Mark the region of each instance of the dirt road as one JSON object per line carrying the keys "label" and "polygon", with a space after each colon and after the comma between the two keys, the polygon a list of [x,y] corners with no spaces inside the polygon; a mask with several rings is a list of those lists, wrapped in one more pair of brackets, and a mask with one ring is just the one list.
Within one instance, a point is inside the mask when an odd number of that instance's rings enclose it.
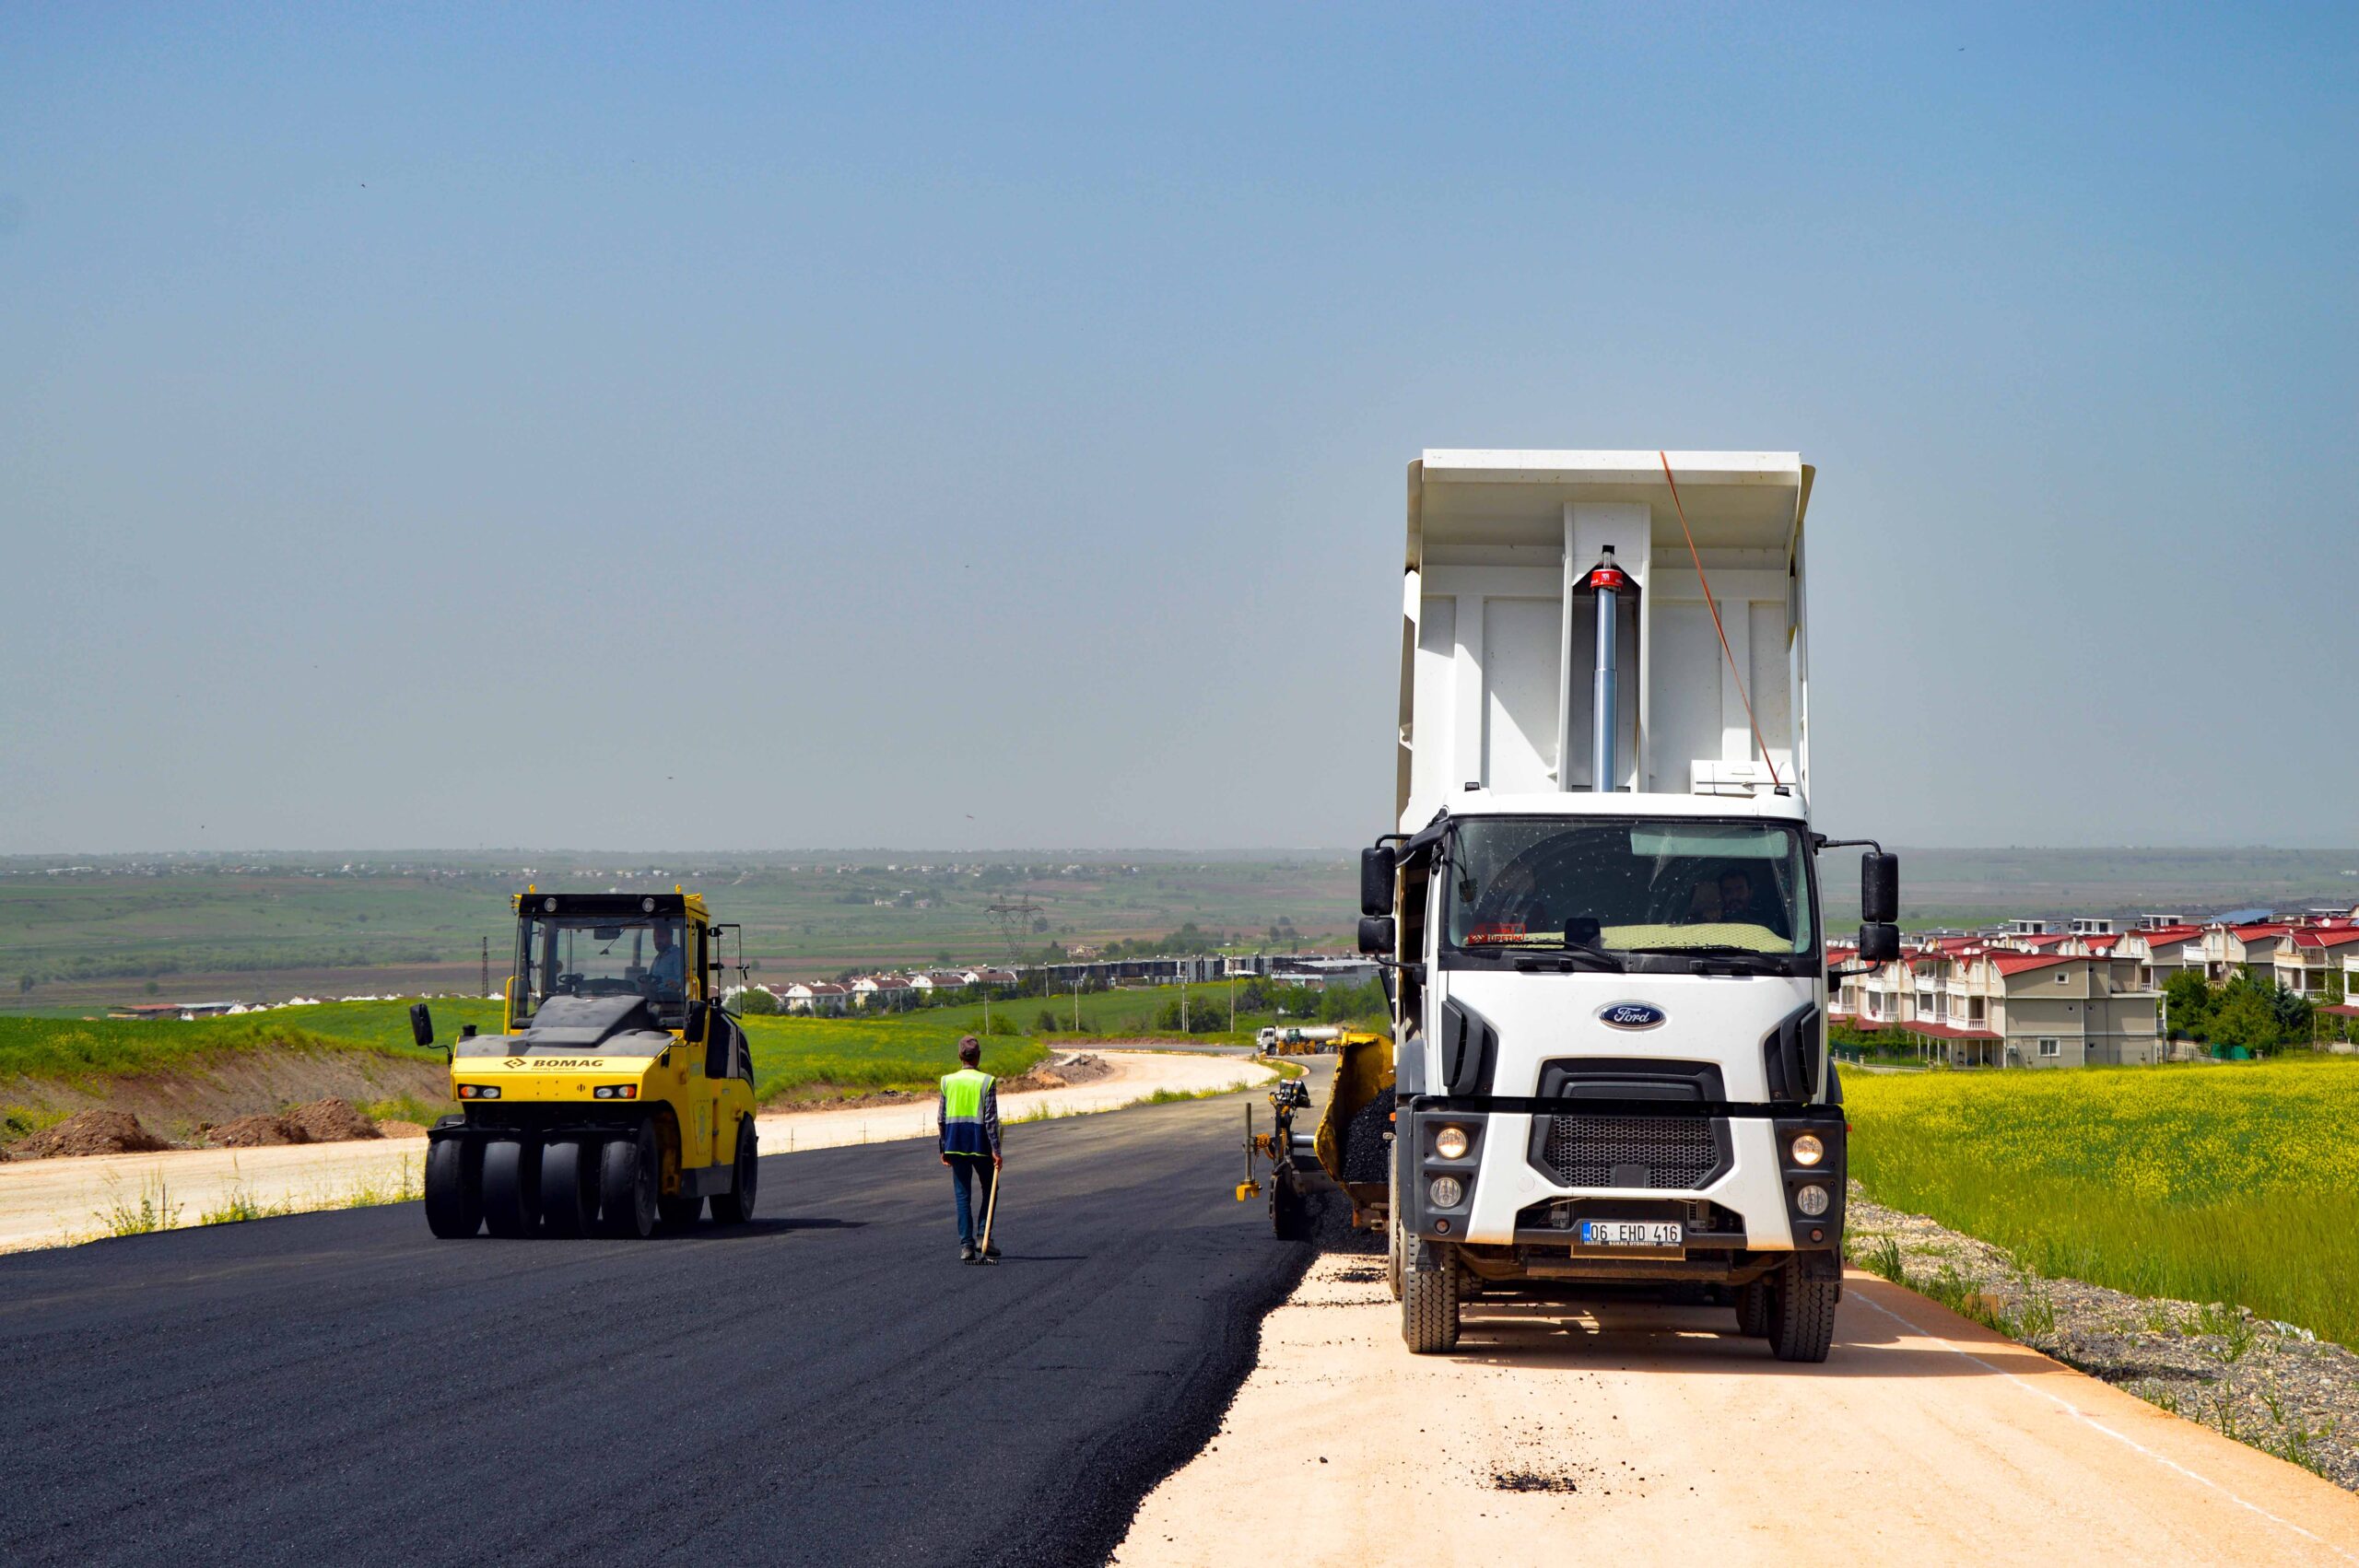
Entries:
{"label": "dirt road", "polygon": [[1329,1254],[1264,1325],[1259,1359],[1212,1446],[1149,1494],[1115,1561],[1126,1568],[1233,1562],[1243,1541],[1258,1560],[1292,1563],[1471,1562],[1496,1568],[1571,1561],[1763,1562],[1864,1559],[1886,1562],[2073,1563],[2227,1562],[2261,1564],[2359,1562],[2359,1500],[2306,1472],[2087,1378],[1879,1280],[1854,1273],[1847,1282],[1833,1357],[1822,1367],[1780,1365],[1759,1341],[1737,1337],[1728,1310],[1633,1305],[1527,1307],[1474,1314],[1455,1356],[1411,1357],[1402,1347],[1379,1256]]}
{"label": "dirt road", "polygon": [[[172,1217],[168,1224],[192,1225],[240,1196],[269,1211],[307,1211],[400,1194],[421,1179],[426,1142],[416,1138],[234,1150],[199,1150],[0,1163],[0,1252],[67,1244],[106,1234],[111,1211],[153,1202]],[[1097,1052],[1116,1069],[1109,1076],[1069,1088],[1011,1094],[1002,1099],[1003,1120],[1065,1116],[1113,1109],[1166,1090],[1192,1093],[1268,1079],[1272,1071],[1237,1057],[1198,1053],[1108,1049]],[[757,1118],[764,1154],[932,1137],[935,1105],[924,1100],[892,1106],[765,1115]]]}

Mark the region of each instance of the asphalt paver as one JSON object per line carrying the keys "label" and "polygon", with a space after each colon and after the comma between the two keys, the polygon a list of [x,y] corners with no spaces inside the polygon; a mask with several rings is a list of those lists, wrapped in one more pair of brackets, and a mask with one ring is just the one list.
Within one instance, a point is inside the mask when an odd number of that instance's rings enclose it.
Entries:
{"label": "asphalt paver", "polygon": [[997,1268],[958,1263],[949,1176],[923,1141],[766,1157],[756,1222],[640,1241],[431,1239],[417,1204],[277,1218],[0,1258],[0,1374],[7,1457],[0,1468],[0,1562],[600,1562],[1057,1564],[1102,1562],[1149,1488],[1207,1441],[1252,1361],[1260,1318],[1295,1285],[1311,1249],[1273,1240],[1261,1203],[1235,1203],[1243,1098],[1230,1097],[1010,1128]]}

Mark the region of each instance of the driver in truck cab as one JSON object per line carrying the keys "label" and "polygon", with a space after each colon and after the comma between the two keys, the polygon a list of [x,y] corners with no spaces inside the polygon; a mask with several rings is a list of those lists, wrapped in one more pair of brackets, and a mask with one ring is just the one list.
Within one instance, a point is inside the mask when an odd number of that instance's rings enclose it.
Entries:
{"label": "driver in truck cab", "polygon": [[678,1000],[685,995],[685,949],[675,939],[671,922],[659,919],[652,927],[653,954],[647,972],[646,982],[651,998],[662,1000]]}

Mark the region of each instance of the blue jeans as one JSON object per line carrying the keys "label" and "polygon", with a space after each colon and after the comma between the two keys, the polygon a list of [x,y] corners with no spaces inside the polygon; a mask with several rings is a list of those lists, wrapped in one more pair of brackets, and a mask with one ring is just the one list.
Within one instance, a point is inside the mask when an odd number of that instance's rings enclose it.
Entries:
{"label": "blue jeans", "polygon": [[[990,1204],[996,1171],[989,1157],[954,1154],[947,1156],[954,1178],[958,1232],[962,1246],[980,1243],[983,1216]],[[970,1204],[970,1182],[974,1190]]]}

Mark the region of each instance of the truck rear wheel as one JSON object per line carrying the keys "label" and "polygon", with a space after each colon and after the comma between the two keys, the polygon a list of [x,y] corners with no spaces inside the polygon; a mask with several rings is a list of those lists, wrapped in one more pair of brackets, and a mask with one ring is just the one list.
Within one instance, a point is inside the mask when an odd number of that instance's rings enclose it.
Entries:
{"label": "truck rear wheel", "polygon": [[439,1139],[429,1148],[425,1173],[425,1204],[430,1233],[445,1240],[473,1237],[483,1225],[480,1147],[461,1138]]}
{"label": "truck rear wheel", "polygon": [[1769,1332],[1772,1293],[1770,1281],[1765,1277],[1736,1287],[1734,1305],[1739,1331],[1749,1338],[1766,1338]]}
{"label": "truck rear wheel", "polygon": [[605,1235],[622,1238],[643,1238],[652,1234],[657,1219],[658,1178],[658,1153],[651,1124],[642,1123],[635,1137],[614,1137],[604,1143],[600,1164],[600,1233]]}
{"label": "truck rear wheel", "polygon": [[1778,1270],[1770,1296],[1768,1336],[1775,1358],[1790,1362],[1822,1363],[1828,1357],[1840,1287],[1839,1273],[1830,1259],[1821,1263],[1821,1254],[1798,1255]]}
{"label": "truck rear wheel", "polygon": [[753,1118],[750,1115],[741,1118],[732,1191],[711,1197],[712,1216],[718,1223],[744,1223],[754,1215],[758,1176],[758,1141]]}
{"label": "truck rear wheel", "polygon": [[530,1236],[537,1227],[540,1217],[538,1199],[540,1146],[534,1141],[506,1138],[488,1141],[484,1149],[481,1185],[485,1222],[492,1235],[509,1238]]}
{"label": "truck rear wheel", "polygon": [[572,1139],[552,1141],[543,1150],[540,1167],[539,1194],[545,1226],[553,1236],[578,1237],[588,1234],[595,1223],[599,1204],[597,1144]]}
{"label": "truck rear wheel", "polygon": [[1438,1247],[1439,1268],[1427,1270],[1417,1267],[1426,1249],[1436,1245],[1403,1231],[1402,1279],[1402,1337],[1409,1349],[1416,1354],[1435,1353],[1454,1349],[1460,1337],[1461,1303],[1457,1258],[1447,1247]]}

